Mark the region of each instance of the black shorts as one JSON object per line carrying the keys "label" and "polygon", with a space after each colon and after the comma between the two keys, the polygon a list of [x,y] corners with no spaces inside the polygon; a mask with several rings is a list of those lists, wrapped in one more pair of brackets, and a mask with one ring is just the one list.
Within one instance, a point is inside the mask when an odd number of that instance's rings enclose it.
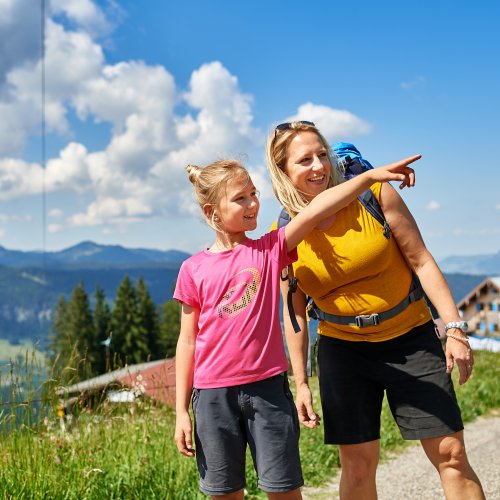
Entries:
{"label": "black shorts", "polygon": [[409,440],[436,437],[454,433],[464,429],[450,374],[446,374],[446,363],[442,345],[436,335],[432,320],[397,338],[382,342],[346,341],[324,336],[319,336],[318,349],[318,366],[325,438],[325,444],[355,444],[380,439],[380,415],[385,390],[391,411],[404,439]]}

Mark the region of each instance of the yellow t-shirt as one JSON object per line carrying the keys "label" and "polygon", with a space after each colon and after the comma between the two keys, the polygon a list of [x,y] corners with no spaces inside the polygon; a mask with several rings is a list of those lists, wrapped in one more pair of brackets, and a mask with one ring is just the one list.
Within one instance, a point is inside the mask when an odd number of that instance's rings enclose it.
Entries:
{"label": "yellow t-shirt", "polygon": [[[304,241],[298,245],[298,259],[293,265],[299,288],[307,295],[313,298],[318,307],[326,313],[344,316],[378,313],[391,309],[407,296],[410,288],[412,273],[392,235],[390,239],[384,238],[382,225],[356,200],[336,214],[330,227],[323,230],[313,230]],[[360,328],[353,325],[340,325],[321,320],[317,328],[319,334],[351,341],[384,341],[401,335],[431,319],[430,312],[423,298],[411,304],[403,311],[393,318],[383,321],[379,325]],[[371,188],[377,198],[380,198],[381,183],[376,183]]]}

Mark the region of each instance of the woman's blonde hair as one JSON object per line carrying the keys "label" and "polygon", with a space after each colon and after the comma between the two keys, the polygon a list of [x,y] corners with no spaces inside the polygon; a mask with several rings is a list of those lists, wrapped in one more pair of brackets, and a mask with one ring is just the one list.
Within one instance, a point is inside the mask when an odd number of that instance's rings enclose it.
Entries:
{"label": "woman's blonde hair", "polygon": [[298,132],[309,131],[316,133],[319,139],[326,149],[331,166],[330,176],[327,189],[344,181],[343,177],[339,169],[338,157],[334,154],[327,140],[311,122],[294,121],[287,124],[286,128],[281,129],[277,128],[269,135],[266,148],[266,158],[274,193],[279,202],[287,211],[293,217],[308,205],[308,201],[304,193],[298,190],[285,172],[285,166],[287,159],[287,153],[288,147],[292,139],[296,136]]}
{"label": "woman's blonde hair", "polygon": [[[203,212],[208,225],[217,231],[224,232],[220,218],[216,212],[216,208],[223,197],[229,180],[237,178],[246,178],[251,181],[248,171],[237,160],[225,159],[216,161],[204,167],[200,167],[190,164],[186,168],[189,180],[193,185],[195,195],[199,205]],[[212,209],[209,215],[204,212],[204,206],[207,204],[211,205]]]}

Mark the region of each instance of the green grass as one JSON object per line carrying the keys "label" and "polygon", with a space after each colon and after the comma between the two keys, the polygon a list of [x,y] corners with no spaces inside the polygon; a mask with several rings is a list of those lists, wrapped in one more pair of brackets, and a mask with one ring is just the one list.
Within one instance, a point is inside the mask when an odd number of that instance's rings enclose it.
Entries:
{"label": "green grass", "polygon": [[[173,441],[175,415],[170,409],[156,406],[145,400],[133,406],[114,407],[104,405],[96,412],[82,412],[78,418],[65,421],[66,431],[62,431],[55,410],[56,401],[51,401],[49,406],[36,418],[32,416],[22,420],[16,431],[1,435],[17,407],[5,406],[5,399],[0,407],[0,499],[76,499],[80,500],[107,499],[189,499],[206,498],[198,492],[198,478],[195,461],[179,455]],[[500,354],[477,351],[474,377],[464,386],[455,386],[465,422],[500,407],[500,392],[497,387],[500,371]],[[338,468],[338,450],[336,446],[324,446],[322,429],[309,430],[302,427],[300,444],[305,479],[307,486],[318,486],[332,478]],[[387,456],[404,445],[385,405],[382,420],[382,455]],[[257,488],[255,476],[249,459],[247,470],[248,499],[266,498]],[[319,411],[317,380],[313,378],[311,383],[315,396],[316,406]]]}

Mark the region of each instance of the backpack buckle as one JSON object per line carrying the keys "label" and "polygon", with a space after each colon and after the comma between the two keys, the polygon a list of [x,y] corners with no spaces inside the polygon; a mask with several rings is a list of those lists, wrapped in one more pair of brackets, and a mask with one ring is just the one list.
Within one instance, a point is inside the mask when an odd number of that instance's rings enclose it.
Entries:
{"label": "backpack buckle", "polygon": [[320,318],[316,309],[315,303],[312,301],[308,303],[308,304],[306,307],[307,315],[308,313],[309,318],[316,320],[320,320]]}
{"label": "backpack buckle", "polygon": [[366,326],[375,326],[379,325],[380,321],[379,314],[375,313],[374,314],[366,315],[359,315],[355,317],[355,322],[357,327],[362,328]]}

